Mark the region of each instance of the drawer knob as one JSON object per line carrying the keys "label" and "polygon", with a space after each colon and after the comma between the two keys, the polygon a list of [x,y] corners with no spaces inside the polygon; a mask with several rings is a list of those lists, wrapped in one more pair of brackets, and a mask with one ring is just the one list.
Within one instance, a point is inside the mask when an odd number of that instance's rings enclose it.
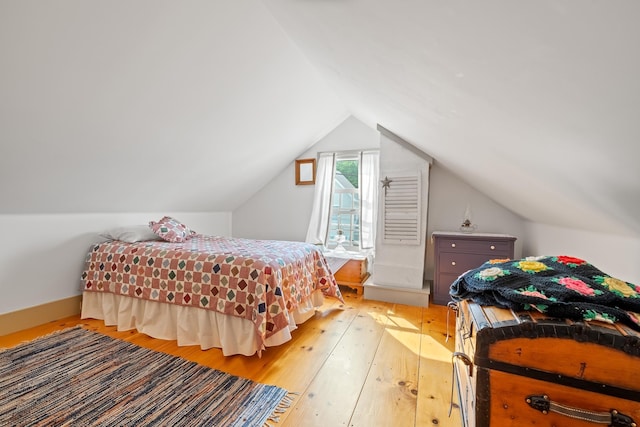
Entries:
{"label": "drawer knob", "polygon": [[491,250],[495,250],[495,246],[493,245],[491,245],[490,248]]}
{"label": "drawer knob", "polygon": [[452,242],[451,247],[455,248],[457,246],[455,245],[457,244],[453,243]]}
{"label": "drawer knob", "polygon": [[457,264],[455,263],[457,262],[453,261],[452,260],[451,265],[455,266]]}

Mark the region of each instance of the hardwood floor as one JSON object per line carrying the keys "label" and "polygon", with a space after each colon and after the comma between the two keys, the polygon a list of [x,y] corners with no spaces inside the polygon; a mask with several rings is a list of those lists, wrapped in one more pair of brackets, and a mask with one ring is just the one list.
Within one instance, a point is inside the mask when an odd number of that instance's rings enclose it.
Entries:
{"label": "hardwood floor", "polygon": [[[282,416],[277,426],[287,427],[310,426],[461,426],[460,415],[457,405],[448,417],[452,378],[451,355],[454,344],[452,336],[446,343],[446,307],[433,305],[429,309],[366,300],[345,289],[345,305],[331,299],[294,333],[291,341],[281,346],[267,349],[260,358],[241,356],[224,357],[218,349],[203,351],[198,347],[177,347],[175,342],[154,339],[134,331],[117,332],[114,327],[105,327],[102,321],[72,317],[1,337],[0,348],[9,347],[53,331],[81,324],[87,328],[152,349],[179,356],[210,367],[299,393],[292,407]],[[453,334],[455,318],[450,318],[450,333]]]}

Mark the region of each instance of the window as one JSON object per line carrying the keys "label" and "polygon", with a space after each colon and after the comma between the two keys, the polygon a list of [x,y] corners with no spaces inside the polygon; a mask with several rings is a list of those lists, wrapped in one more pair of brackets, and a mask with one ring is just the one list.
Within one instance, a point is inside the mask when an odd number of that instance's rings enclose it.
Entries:
{"label": "window", "polygon": [[359,250],[360,244],[360,218],[359,157],[358,155],[345,156],[336,156],[334,176],[332,200],[327,245],[330,249],[336,247],[338,243],[337,239],[339,235],[344,236],[345,240],[341,245],[347,249]]}
{"label": "window", "polygon": [[375,243],[375,235],[378,206],[379,151],[374,150],[334,153],[319,153],[318,164],[312,213],[306,238],[306,242],[322,245],[329,248],[335,248],[340,240],[344,237],[342,247],[349,250],[372,250]]}

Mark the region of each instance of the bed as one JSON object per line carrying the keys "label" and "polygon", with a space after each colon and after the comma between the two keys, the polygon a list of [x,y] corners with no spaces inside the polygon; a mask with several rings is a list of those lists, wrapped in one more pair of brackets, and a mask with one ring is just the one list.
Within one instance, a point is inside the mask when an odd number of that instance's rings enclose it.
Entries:
{"label": "bed", "polygon": [[116,325],[119,330],[135,329],[152,337],[177,341],[179,345],[200,345],[201,349],[221,348],[224,355],[260,355],[264,349],[288,342],[295,327],[312,316],[327,296],[343,301],[342,295],[321,251],[314,245],[296,242],[219,237],[192,233],[183,241],[148,240],[135,242],[111,240],[94,245],[87,254],[86,267],[82,275],[83,300],[81,318],[101,319],[108,325]]}

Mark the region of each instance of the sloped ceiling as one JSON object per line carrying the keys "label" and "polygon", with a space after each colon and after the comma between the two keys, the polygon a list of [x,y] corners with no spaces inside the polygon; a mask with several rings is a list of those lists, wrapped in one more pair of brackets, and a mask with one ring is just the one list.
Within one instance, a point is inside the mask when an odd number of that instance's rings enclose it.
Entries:
{"label": "sloped ceiling", "polygon": [[260,1],[138,0],[134,1],[36,0],[1,0],[0,5],[0,213],[137,212],[232,211],[306,149],[348,116],[347,110],[296,47]]}
{"label": "sloped ceiling", "polygon": [[640,48],[640,2],[629,0],[610,2],[575,0],[515,2],[508,0],[474,2],[419,0],[393,2],[381,0],[245,0],[236,2],[147,0],[124,2],[69,0],[2,0],[0,10],[0,213],[133,212],[168,211],[233,211],[301,153],[350,114],[373,126],[380,124],[427,152],[440,164],[503,205],[531,221],[627,235],[640,235],[640,120]]}
{"label": "sloped ceiling", "polygon": [[380,124],[432,155],[436,161],[503,205],[531,221],[605,232],[640,235],[640,119],[640,50],[637,45],[640,38],[640,1],[607,2],[576,0],[514,2],[505,0],[475,2],[417,0],[394,2],[379,0],[265,0],[276,19],[358,118],[372,125]]}

